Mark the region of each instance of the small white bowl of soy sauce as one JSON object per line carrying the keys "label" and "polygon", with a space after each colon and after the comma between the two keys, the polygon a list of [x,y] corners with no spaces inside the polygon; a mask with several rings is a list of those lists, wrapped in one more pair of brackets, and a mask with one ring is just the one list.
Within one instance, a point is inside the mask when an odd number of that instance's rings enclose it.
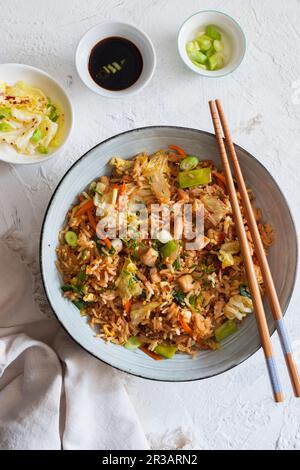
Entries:
{"label": "small white bowl of soy sauce", "polygon": [[105,97],[114,98],[119,98],[128,96],[138,92],[148,84],[152,77],[155,70],[156,62],[156,54],[152,43],[147,34],[135,27],[129,24],[117,22],[107,22],[95,26],[86,33],[79,42],[76,52],[75,60],[78,73],[84,84],[96,93]]}

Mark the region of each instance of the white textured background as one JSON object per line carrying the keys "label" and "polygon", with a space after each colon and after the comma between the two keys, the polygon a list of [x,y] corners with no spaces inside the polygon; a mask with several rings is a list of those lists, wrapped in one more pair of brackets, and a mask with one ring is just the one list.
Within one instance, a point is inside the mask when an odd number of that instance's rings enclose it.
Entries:
{"label": "white textured background", "polygon": [[[300,127],[300,0],[213,0],[207,1],[183,0],[2,0],[0,8],[1,39],[0,62],[18,62],[40,67],[54,76],[67,88],[74,105],[76,122],[71,142],[64,155],[42,165],[26,167],[8,165],[0,162],[0,236],[10,244],[18,245],[20,254],[31,268],[36,280],[36,299],[43,304],[38,269],[38,238],[43,215],[49,199],[58,182],[70,165],[92,146],[112,135],[136,127],[157,124],[184,125],[212,131],[207,102],[209,98],[221,97],[236,142],[257,156],[274,176],[288,199],[299,231],[300,205],[300,142],[298,138]],[[245,363],[221,376],[197,383],[177,384],[156,383],[121,374],[136,407],[145,431],[155,448],[270,449],[300,449],[300,400],[293,397],[282,360],[280,370],[286,390],[286,402],[276,406],[272,400],[261,350]],[[130,22],[145,30],[153,40],[158,60],[156,73],[150,85],[138,95],[124,100],[107,100],[93,94],[79,80],[74,65],[74,55],[77,43],[86,30],[105,18]],[[247,55],[241,67],[231,76],[221,79],[203,79],[184,68],[177,54],[176,43],[177,31],[184,19],[200,9],[215,8],[233,15],[240,23],[248,39]],[[298,281],[286,319],[300,363],[300,303]],[[273,340],[276,351],[280,353],[275,334]]]}

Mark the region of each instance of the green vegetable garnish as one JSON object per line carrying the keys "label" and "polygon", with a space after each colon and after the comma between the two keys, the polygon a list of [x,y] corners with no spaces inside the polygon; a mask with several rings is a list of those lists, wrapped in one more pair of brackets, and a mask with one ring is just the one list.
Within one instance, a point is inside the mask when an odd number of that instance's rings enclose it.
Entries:
{"label": "green vegetable garnish", "polygon": [[241,295],[245,297],[247,297],[251,299],[251,295],[246,285],[245,284],[241,284],[239,288],[240,294]]}
{"label": "green vegetable garnish", "polygon": [[80,310],[84,309],[86,306],[86,302],[85,302],[81,300],[73,300],[72,303]]}
{"label": "green vegetable garnish", "polygon": [[134,350],[138,348],[143,344],[137,337],[133,336],[131,337],[130,337],[124,345],[125,348],[129,350]]}
{"label": "green vegetable garnish", "polygon": [[8,132],[12,130],[13,130],[13,128],[9,123],[3,122],[1,123],[0,124],[0,131],[3,132]]}
{"label": "green vegetable garnish", "polygon": [[73,291],[73,286],[69,285],[65,285],[61,287],[62,291],[64,292]]}
{"label": "green vegetable garnish", "polygon": [[181,306],[184,306],[185,304],[184,300],[185,296],[181,291],[178,291],[174,290],[172,296],[173,294],[173,298],[176,303]]}
{"label": "green vegetable garnish", "polygon": [[212,71],[220,69],[225,66],[225,58],[222,53],[224,48],[224,44],[221,39],[221,35],[219,31],[212,25],[208,25],[206,29],[206,33],[192,41],[189,41],[186,45],[186,51],[192,63],[199,68]]}
{"label": "green vegetable garnish", "polygon": [[211,39],[220,40],[221,40],[221,34],[218,30],[214,25],[208,25],[206,28],[206,35],[210,37]]}
{"label": "green vegetable garnish", "polygon": [[212,47],[207,51],[206,52],[206,57],[208,58],[212,56],[214,53],[215,55],[216,50],[215,50],[214,46],[210,46]]}
{"label": "green vegetable garnish", "polygon": [[187,188],[191,187],[210,183],[212,180],[211,169],[209,168],[203,168],[199,169],[193,170],[188,171],[180,172],[178,177],[179,179],[179,184],[180,188]]}
{"label": "green vegetable garnish", "polygon": [[48,152],[48,148],[44,146],[40,145],[37,147],[37,151],[42,154],[47,154]]}
{"label": "green vegetable garnish", "polygon": [[173,266],[175,270],[179,270],[181,265],[180,262],[180,260],[179,255],[174,262],[173,265]]}
{"label": "green vegetable garnish", "polygon": [[117,71],[114,66],[113,67],[110,63],[108,66],[107,64],[107,67],[114,75]]}
{"label": "green vegetable garnish", "polygon": [[209,36],[205,35],[203,35],[196,39],[200,47],[201,51],[205,51],[209,50],[212,45],[212,40]]}
{"label": "green vegetable garnish", "polygon": [[189,53],[189,56],[192,61],[197,63],[198,64],[203,64],[207,61],[207,57],[204,53],[199,50],[200,51],[193,51]]}
{"label": "green vegetable garnish", "polygon": [[197,296],[195,295],[191,295],[188,300],[189,300],[189,304],[193,307],[197,306],[196,305]]}
{"label": "green vegetable garnish", "polygon": [[78,244],[77,243],[78,238],[76,233],[72,231],[67,231],[65,235],[65,240],[69,246],[74,247]]}
{"label": "green vegetable garnish", "polygon": [[6,107],[0,107],[0,119],[7,118],[11,117],[11,109]]}
{"label": "green vegetable garnish", "polygon": [[78,282],[81,283],[85,281],[87,277],[86,270],[86,266],[82,266],[77,277]]}
{"label": "green vegetable garnish", "polygon": [[167,358],[168,359],[172,359],[177,350],[177,347],[173,345],[163,344],[158,344],[154,350],[155,353]]}
{"label": "green vegetable garnish", "polygon": [[194,169],[198,165],[199,161],[197,157],[192,155],[183,159],[180,164],[180,169],[183,170],[190,170]]}
{"label": "green vegetable garnish", "polygon": [[211,71],[220,69],[224,66],[225,62],[225,60],[223,54],[219,53],[215,53],[215,54],[208,58],[208,66]]}
{"label": "green vegetable garnish", "polygon": [[30,140],[31,140],[32,143],[37,143],[42,137],[42,133],[40,129],[39,128],[35,130]]}
{"label": "green vegetable garnish", "polygon": [[48,105],[49,112],[48,116],[50,117],[48,118],[54,122],[56,122],[59,116],[58,117],[57,108],[52,104],[51,103],[49,107]]}
{"label": "green vegetable garnish", "polygon": [[188,54],[189,54],[194,51],[199,51],[200,49],[200,47],[197,41],[191,41],[186,44],[186,50]]}
{"label": "green vegetable garnish", "polygon": [[160,253],[162,258],[165,259],[175,252],[177,249],[177,244],[174,240],[170,240],[170,241],[163,245],[160,249]]}
{"label": "green vegetable garnish", "polygon": [[119,72],[122,68],[119,64],[118,62],[112,62],[112,64]]}
{"label": "green vegetable garnish", "polygon": [[224,47],[224,44],[219,40],[214,40],[213,45],[213,46],[216,52],[220,52],[223,51]]}
{"label": "green vegetable garnish", "polygon": [[222,341],[222,340],[231,335],[237,331],[237,326],[234,320],[228,320],[215,330],[215,337],[218,342]]}

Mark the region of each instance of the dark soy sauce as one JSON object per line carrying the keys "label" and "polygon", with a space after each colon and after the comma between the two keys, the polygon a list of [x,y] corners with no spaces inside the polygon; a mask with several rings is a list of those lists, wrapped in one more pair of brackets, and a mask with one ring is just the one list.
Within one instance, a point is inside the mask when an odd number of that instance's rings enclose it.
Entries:
{"label": "dark soy sauce", "polygon": [[99,86],[105,89],[113,91],[119,91],[130,87],[137,81],[141,74],[143,66],[143,58],[138,48],[130,41],[121,37],[109,37],[95,44],[91,52],[88,66],[91,77]]}

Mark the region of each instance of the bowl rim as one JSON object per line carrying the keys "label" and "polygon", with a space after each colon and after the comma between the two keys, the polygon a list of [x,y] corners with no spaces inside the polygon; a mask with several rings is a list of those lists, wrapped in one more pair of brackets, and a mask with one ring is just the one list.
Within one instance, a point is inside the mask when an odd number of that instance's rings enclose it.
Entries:
{"label": "bowl rim", "polygon": [[[189,16],[181,25],[178,32],[177,39],[177,46],[179,55],[182,61],[189,69],[195,73],[204,77],[211,78],[215,78],[215,79],[224,77],[229,75],[235,71],[239,67],[243,61],[247,50],[247,40],[244,31],[238,21],[230,15],[221,11],[213,9],[208,9],[206,10],[201,10]],[[209,73],[205,73],[205,71],[200,68],[196,70],[187,62],[185,61],[183,56],[180,50],[180,43],[179,39],[180,39],[181,32],[185,24],[192,18],[203,13],[216,13],[221,16],[225,16],[231,20],[236,26],[239,31],[240,31],[243,38],[243,52],[236,66],[228,70],[228,72],[216,75]]]}
{"label": "bowl rim", "polygon": [[[42,249],[44,230],[48,214],[54,198],[59,188],[69,173],[80,163],[87,157],[89,153],[101,145],[106,143],[120,136],[145,130],[166,129],[173,129],[191,131],[203,135],[207,135],[215,137],[214,133],[198,129],[181,126],[165,125],[152,125],[131,129],[114,135],[98,143],[87,151],[76,161],[72,164],[59,181],[50,199],[46,209],[41,227],[39,243],[39,262],[40,272],[43,288],[50,307],[61,326],[74,341],[84,350],[103,363],[121,372],[129,374],[133,376],[152,381],[174,383],[195,382],[215,377],[223,374],[243,363],[260,350],[262,346],[258,346],[255,350],[242,359],[237,361],[232,365],[220,372],[207,375],[203,377],[190,379],[161,379],[146,377],[140,374],[125,370],[120,367],[114,366],[104,359],[99,357],[90,351],[77,340],[67,329],[64,325],[53,307],[47,294],[46,283],[43,272],[43,256]],[[298,259],[299,250],[297,234],[295,222],[289,205],[287,200],[281,189],[275,179],[264,165],[254,156],[242,147],[234,143],[236,148],[246,153],[248,157],[255,160],[266,172],[277,187],[280,194],[286,205],[294,230],[296,251],[295,256],[295,268],[293,274],[293,280],[288,298],[285,307],[282,311],[283,316],[285,316],[294,292],[297,275],[299,257]],[[274,323],[270,332],[271,337],[276,329]]]}
{"label": "bowl rim", "polygon": [[[153,77],[156,69],[157,61],[156,52],[152,41],[150,37],[146,32],[134,25],[126,22],[105,20],[88,29],[81,37],[76,48],[75,55],[75,65],[77,73],[83,84],[90,90],[96,94],[106,98],[119,99],[124,98],[135,95],[137,93],[147,86]],[[79,49],[88,34],[97,29],[106,25],[121,26],[125,26],[135,31],[139,34],[145,38],[151,50],[153,58],[153,66],[152,66],[149,74],[143,83],[134,90],[128,91],[133,87],[131,86],[124,90],[121,90],[117,92],[103,89],[99,85],[97,90],[91,87],[79,70]],[[88,68],[86,68],[88,74],[89,73]]]}
{"label": "bowl rim", "polygon": [[[7,163],[15,165],[31,165],[44,163],[52,158],[57,156],[60,151],[65,147],[69,140],[74,127],[74,111],[72,103],[64,86],[60,84],[58,80],[44,70],[34,66],[21,63],[9,62],[7,63],[1,63],[0,67],[8,67],[12,66],[30,70],[37,72],[45,76],[57,86],[62,92],[69,106],[70,110],[70,126],[64,142],[54,151],[46,157],[41,157],[40,159],[27,161],[27,162],[13,162],[6,160],[2,160],[0,157],[0,162]],[[19,155],[24,155],[23,153]]]}

